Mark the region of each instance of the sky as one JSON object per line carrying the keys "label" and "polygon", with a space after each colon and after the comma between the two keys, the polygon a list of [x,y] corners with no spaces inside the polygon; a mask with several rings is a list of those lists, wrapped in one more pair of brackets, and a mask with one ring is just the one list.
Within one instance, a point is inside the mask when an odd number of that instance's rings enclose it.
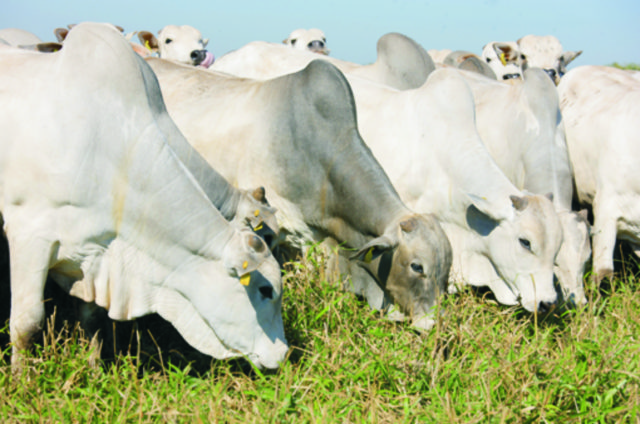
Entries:
{"label": "sky", "polygon": [[85,21],[110,22],[123,27],[126,32],[146,30],[156,33],[167,24],[192,25],[201,31],[204,37],[209,39],[208,49],[217,57],[255,40],[281,42],[296,28],[318,28],[324,31],[333,57],[361,64],[372,63],[376,58],[376,43],[379,37],[390,32],[399,32],[412,38],[426,49],[468,50],[479,55],[485,43],[493,41],[514,41],[527,34],[557,36],[565,50],[584,51],[571,66],[640,63],[640,0],[432,0],[326,0],[322,1],[246,0],[148,1],[100,0],[1,0],[0,28],[21,28],[32,32],[45,41],[55,41],[54,28]]}

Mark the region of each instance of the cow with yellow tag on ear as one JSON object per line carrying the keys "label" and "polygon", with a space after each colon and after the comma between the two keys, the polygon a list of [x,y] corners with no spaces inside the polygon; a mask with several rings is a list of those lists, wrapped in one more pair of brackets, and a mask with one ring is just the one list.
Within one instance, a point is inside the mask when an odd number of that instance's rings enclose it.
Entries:
{"label": "cow with yellow tag on ear", "polygon": [[523,72],[528,66],[526,56],[520,50],[516,42],[490,42],[483,47],[482,58],[494,72],[499,81],[506,81],[514,79],[522,79]]}

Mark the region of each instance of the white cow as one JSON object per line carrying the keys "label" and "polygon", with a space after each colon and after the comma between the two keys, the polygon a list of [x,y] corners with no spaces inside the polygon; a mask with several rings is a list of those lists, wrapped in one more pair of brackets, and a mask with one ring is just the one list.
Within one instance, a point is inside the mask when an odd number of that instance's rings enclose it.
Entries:
{"label": "white cow", "polygon": [[562,78],[558,87],[561,107],[565,122],[567,142],[574,173],[578,200],[583,204],[592,205],[594,220],[592,231],[593,265],[596,280],[600,281],[612,274],[614,269],[613,256],[616,238],[630,242],[636,253],[640,254],[640,210],[638,201],[640,197],[640,179],[637,162],[640,157],[640,81],[634,77],[632,72],[601,66],[582,66],[571,70]]}
{"label": "white cow", "polygon": [[[186,142],[165,111],[156,78],[146,64],[134,54],[125,38],[111,25],[86,23],[73,27],[59,53],[45,54],[8,48],[0,49],[0,152],[0,211],[10,248],[11,288],[11,314],[10,329],[15,364],[20,362],[20,351],[30,345],[33,334],[41,328],[44,311],[43,287],[48,272],[68,293],[107,309],[111,319],[127,320],[155,312],[171,322],[188,342],[202,352],[220,359],[243,355],[260,367],[276,368],[288,352],[281,317],[281,281],[279,268],[264,242],[251,231],[231,226],[214,206],[195,176],[179,158],[182,153],[172,147]],[[59,94],[64,92],[65,108],[58,107]]]}
{"label": "white cow", "polygon": [[517,44],[520,51],[526,58],[529,67],[537,67],[543,69],[557,85],[562,77],[567,71],[566,67],[583,52],[581,51],[564,51],[560,42],[556,37],[549,35],[545,36],[527,35],[518,40]]}
{"label": "white cow", "polygon": [[452,53],[452,49],[430,49],[429,48],[428,53],[435,63],[439,64],[443,64],[444,60],[448,55]]}
{"label": "white cow", "polygon": [[[311,55],[307,56],[308,60],[302,63],[295,54],[290,56],[286,53],[309,53],[302,50],[292,50],[278,44],[258,41],[247,44],[237,51],[232,52],[219,58],[210,69],[231,73],[248,65],[246,70],[240,73],[250,78],[262,79],[274,75],[270,69],[284,69],[290,72],[301,70],[311,60],[320,58],[329,62],[342,71],[374,81],[402,89],[414,88],[422,84],[426,78],[435,68],[433,60],[423,47],[409,37],[398,33],[389,33],[381,36],[377,43],[377,60],[371,64],[363,65],[341,60],[326,56]],[[265,67],[264,72],[259,69]]]}
{"label": "white cow", "polygon": [[[475,54],[470,52],[457,50],[450,53],[443,59],[442,65],[447,66],[451,66],[456,68],[473,72],[483,75],[491,79],[497,79],[496,75],[492,68],[481,58]],[[416,88],[423,84],[420,84],[411,88]],[[426,81],[426,76],[422,82]],[[398,86],[393,88],[399,88]]]}
{"label": "white cow", "polygon": [[[348,288],[366,297],[372,307],[385,310],[392,303],[409,316],[416,327],[426,330],[433,325],[432,309],[438,301],[438,293],[445,293],[451,259],[451,249],[445,234],[432,216],[415,213],[405,206],[382,169],[362,141],[357,130],[355,107],[350,89],[343,75],[325,60],[316,60],[299,72],[269,81],[254,81],[150,58],[148,62],[158,77],[169,112],[186,137],[217,170],[238,187],[252,186],[259,180],[269,191],[269,199],[277,209],[278,221],[287,237],[286,244],[297,248],[328,238],[354,251],[337,261],[341,271],[350,275],[353,283]],[[297,52],[278,44],[278,49],[291,53]],[[313,57],[319,56],[310,52],[298,52]]]}
{"label": "white cow", "polygon": [[29,46],[33,46],[39,43],[42,43],[42,40],[34,34],[28,31],[16,28],[5,28],[0,30],[0,43],[12,46],[18,47]]}
{"label": "white cow", "polygon": [[159,31],[157,39],[151,32],[143,31],[138,32],[139,41],[152,52],[157,52],[159,57],[185,64],[207,68],[213,64],[215,59],[213,54],[205,49],[209,40],[203,38],[201,32],[192,26],[186,25],[179,26],[173,25],[167,25]]}
{"label": "white cow", "polygon": [[565,298],[580,306],[586,303],[583,278],[591,253],[588,224],[585,211],[578,213],[572,211],[573,185],[572,171],[565,139],[564,125],[561,116],[556,88],[543,71],[537,68],[529,68],[524,73],[524,79],[510,84],[490,80],[468,72],[461,72],[472,89],[476,108],[476,121],[479,134],[497,164],[514,185],[520,189],[539,194],[552,193],[554,205],[562,223],[563,241],[556,260],[555,273]]}
{"label": "white cow", "polygon": [[521,79],[523,71],[527,68],[528,65],[526,56],[522,54],[516,42],[496,42],[494,41],[484,45],[481,56],[495,73],[498,80]]}
{"label": "white cow", "polygon": [[310,29],[297,29],[291,32],[287,38],[282,43],[295,49],[308,50],[312,52],[325,55],[329,55],[330,51],[326,44],[326,37],[323,31],[316,28]]}
{"label": "white cow", "polygon": [[[475,126],[473,96],[457,70],[442,69],[431,75],[424,86],[416,90],[399,91],[347,74],[357,105],[358,128],[405,202],[417,211],[432,213],[440,220],[451,242],[453,251],[452,281],[491,287],[501,303],[515,304],[519,301],[530,311],[545,308],[556,301],[557,296],[553,284],[553,263],[563,238],[558,217],[549,199],[542,195],[528,195],[517,189],[498,167],[482,143]],[[266,78],[284,74],[309,62],[313,56],[304,52],[284,52],[273,45],[261,44],[262,57],[267,59],[262,65],[256,59],[257,46],[253,44],[248,55],[240,49],[227,55],[230,60],[220,61],[222,70],[239,76]]]}

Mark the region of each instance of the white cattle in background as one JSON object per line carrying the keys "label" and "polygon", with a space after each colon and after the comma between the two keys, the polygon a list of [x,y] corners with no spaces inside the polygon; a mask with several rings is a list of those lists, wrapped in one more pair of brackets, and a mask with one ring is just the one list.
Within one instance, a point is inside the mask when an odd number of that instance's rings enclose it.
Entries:
{"label": "white cattle in background", "polygon": [[0,30],[0,43],[16,47],[33,46],[39,43],[42,43],[42,40],[34,34],[28,31],[16,28],[5,28]]}
{"label": "white cattle in background", "polygon": [[[308,56],[309,61],[318,58],[328,61],[342,71],[381,83],[402,89],[412,88],[421,85],[429,74],[435,69],[435,64],[426,50],[411,38],[399,33],[389,33],[380,37],[376,45],[377,57],[375,63],[363,65],[341,60],[326,56]],[[280,69],[287,69],[291,72],[301,70],[308,62],[301,63],[294,54],[306,51],[292,50],[277,44],[258,41],[247,44],[240,49],[220,57],[210,69],[224,72],[241,68],[249,64],[243,74],[252,78],[261,79],[272,74],[269,68]],[[287,52],[293,52],[294,56],[288,57]],[[270,57],[272,50],[276,55]],[[262,72],[259,67],[266,67]]]}
{"label": "white cattle in background", "polygon": [[[416,210],[434,214],[440,221],[451,242],[454,255],[450,281],[491,287],[501,303],[516,304],[519,300],[526,309],[532,311],[545,308],[556,301],[557,297],[553,282],[553,264],[562,240],[562,232],[558,216],[550,200],[543,195],[526,194],[515,187],[498,167],[481,141],[475,126],[473,97],[468,86],[455,69],[442,69],[431,74],[426,84],[416,90],[398,91],[346,73],[356,100],[358,125],[360,132],[405,202]],[[266,44],[252,45],[247,55],[242,48],[226,55],[229,60],[221,61],[221,70],[244,77],[267,78],[285,74],[313,60],[313,55],[303,52],[285,52],[277,46]],[[262,64],[256,57],[266,58]],[[256,56],[258,47],[263,51]]]}
{"label": "white cattle in background", "polygon": [[[497,79],[496,75],[492,68],[480,57],[473,53],[466,51],[453,51],[444,58],[442,65],[454,67],[456,68],[473,72],[483,75],[488,78],[493,79]],[[427,80],[425,77],[423,83]],[[416,88],[420,85],[416,86],[411,88]],[[399,88],[398,86],[393,88]]]}
{"label": "white cattle in background", "polygon": [[[346,288],[364,296],[372,308],[385,310],[394,304],[420,329],[428,329],[434,324],[433,309],[446,289],[451,260],[450,245],[441,227],[432,216],[413,212],[403,203],[386,175],[360,137],[357,127],[355,106],[350,88],[343,75],[325,60],[314,60],[301,71],[268,81],[256,81],[181,65],[150,57],[148,61],[158,77],[169,112],[185,136],[217,170],[238,187],[253,186],[257,180],[267,188],[271,204],[276,208],[286,245],[297,249],[304,248],[310,242],[335,242],[352,251],[341,251],[337,264],[341,273],[350,276]],[[317,54],[292,49],[276,44],[277,50],[318,58]]]}
{"label": "white cattle in background", "polygon": [[452,51],[451,49],[429,49],[427,52],[433,60],[436,64],[441,64],[445,61],[444,60]]}
{"label": "white cattle in background", "polygon": [[583,52],[581,51],[564,51],[560,42],[556,37],[549,35],[545,36],[527,35],[518,40],[517,44],[521,53],[525,55],[529,67],[537,67],[543,69],[557,85],[562,77],[567,71],[566,67]]}
{"label": "white cattle in background", "polygon": [[484,46],[481,55],[484,60],[494,72],[498,80],[521,79],[524,70],[528,66],[526,56],[522,54],[516,42],[497,42],[493,41]]}
{"label": "white cattle in background", "polygon": [[[281,314],[282,284],[278,265],[264,242],[251,231],[232,226],[212,203],[205,183],[216,179],[196,162],[185,163],[179,158],[188,156],[187,143],[166,112],[157,80],[150,68],[133,52],[124,38],[112,25],[85,23],[72,28],[60,52],[45,54],[6,47],[0,49],[0,198],[0,216],[10,247],[11,293],[10,330],[14,364],[21,363],[21,350],[29,346],[33,335],[42,328],[44,315],[43,292],[47,274],[72,295],[105,308],[112,319],[127,320],[156,312],[176,327],[185,340],[204,353],[217,358],[245,356],[259,367],[276,368],[287,353]],[[59,107],[59,93],[64,93],[65,107]]]}
{"label": "white cattle in background", "polygon": [[282,43],[295,49],[305,50],[329,56],[330,50],[327,46],[326,36],[322,30],[315,28],[310,29],[297,29],[291,32],[287,38]]}
{"label": "white cattle in background", "polygon": [[152,52],[157,52],[159,57],[170,60],[189,65],[207,68],[213,64],[215,60],[214,55],[206,49],[209,39],[203,39],[201,32],[192,26],[186,25],[179,26],[175,25],[168,25],[159,30],[157,39],[151,32],[145,31],[138,31],[138,37],[142,45]]}
{"label": "white cattle in background", "polygon": [[563,232],[563,242],[556,258],[554,271],[566,300],[578,305],[586,304],[583,279],[591,253],[588,222],[586,218],[586,210],[578,213],[572,211],[573,188],[573,178],[556,88],[542,70],[531,67],[524,72],[524,79],[508,84],[491,80],[469,72],[462,73],[472,90],[476,107],[476,124],[481,138],[499,167],[517,188],[539,194],[552,193],[553,203],[560,218]]}
{"label": "white cattle in background", "polygon": [[640,175],[637,168],[640,157],[640,82],[632,72],[603,66],[582,66],[571,70],[561,80],[558,88],[562,113],[564,117],[569,155],[573,168],[578,199],[582,204],[591,205],[593,209],[594,224],[592,230],[593,267],[597,282],[609,276],[614,272],[613,256],[616,239],[629,242],[637,255],[640,255]]}

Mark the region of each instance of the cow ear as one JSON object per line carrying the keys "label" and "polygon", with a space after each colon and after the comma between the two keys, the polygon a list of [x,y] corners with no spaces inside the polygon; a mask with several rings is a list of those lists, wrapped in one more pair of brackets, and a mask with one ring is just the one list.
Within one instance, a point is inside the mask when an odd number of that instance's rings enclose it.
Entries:
{"label": "cow ear", "polygon": [[509,196],[513,206],[517,211],[521,211],[525,209],[526,208],[528,204],[528,200],[524,197],[517,196],[513,195]]}
{"label": "cow ear", "polygon": [[475,208],[483,214],[495,221],[501,221],[506,219],[510,219],[514,216],[513,209],[514,211],[513,205],[508,203],[508,201],[503,202],[499,205],[495,205],[484,197],[469,193],[465,193]]}
{"label": "cow ear", "polygon": [[40,43],[35,46],[35,49],[40,52],[47,53],[53,53],[58,51],[62,49],[63,45],[59,43],[52,42],[49,42],[45,43]]}
{"label": "cow ear", "polygon": [[156,37],[151,32],[145,31],[138,32],[138,36],[140,43],[146,47],[150,51],[154,52],[158,50],[158,41]]}
{"label": "cow ear", "polygon": [[372,240],[360,248],[361,249],[349,258],[353,259],[368,263],[369,263],[387,251],[392,249],[398,244],[390,239],[390,238],[385,235],[379,237]]}
{"label": "cow ear", "polygon": [[65,28],[58,28],[54,29],[54,35],[55,35],[58,42],[62,43],[65,39],[68,34],[69,30]]}
{"label": "cow ear", "polygon": [[[238,238],[236,238],[225,247],[225,264],[230,276],[239,278],[240,285],[248,286],[251,281],[251,273],[257,269],[267,256],[271,254],[269,249],[264,240],[249,230],[245,230],[240,233]],[[230,249],[227,256],[227,249]]]}
{"label": "cow ear", "polygon": [[261,186],[253,190],[251,194],[254,199],[264,204],[268,204],[267,200],[266,199],[265,191],[264,187]]}
{"label": "cow ear", "polygon": [[563,60],[565,66],[566,66],[575,59],[583,52],[581,51],[576,51],[578,52],[572,51],[564,51],[561,57]]}

